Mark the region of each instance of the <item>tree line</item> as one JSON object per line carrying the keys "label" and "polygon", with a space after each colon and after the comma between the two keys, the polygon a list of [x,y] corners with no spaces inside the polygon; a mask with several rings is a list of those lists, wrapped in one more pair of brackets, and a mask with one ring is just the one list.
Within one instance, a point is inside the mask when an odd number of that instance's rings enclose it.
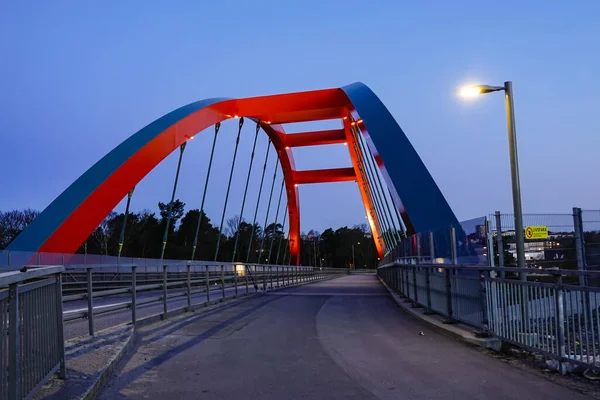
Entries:
{"label": "tree line", "polygon": [[[264,227],[257,223],[253,224],[234,216],[225,221],[223,232],[219,233],[219,225],[213,223],[209,217],[198,209],[185,210],[185,204],[178,199],[171,204],[158,202],[159,214],[147,209],[127,214],[112,212],[104,219],[76,252],[117,256],[121,246],[121,257],[160,258],[165,230],[167,231],[164,259],[190,259],[193,252],[195,260],[214,261],[218,242],[217,260],[227,262],[234,261],[256,263],[289,264],[290,260],[289,241],[281,223],[272,223]],[[375,245],[365,223],[351,228],[327,229],[321,233],[313,230],[301,234],[301,264],[328,267],[376,268],[378,260]],[[0,212],[0,249],[5,249],[17,235],[39,215],[38,211],[29,209]],[[192,249],[198,228],[196,250]],[[199,218],[201,222],[198,229]]]}

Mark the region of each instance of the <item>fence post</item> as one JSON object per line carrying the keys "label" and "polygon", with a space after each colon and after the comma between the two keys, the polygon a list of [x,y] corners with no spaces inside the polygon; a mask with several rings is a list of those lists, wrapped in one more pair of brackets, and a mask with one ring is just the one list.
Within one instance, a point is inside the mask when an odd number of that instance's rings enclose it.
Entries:
{"label": "fence post", "polygon": [[500,277],[505,280],[505,272],[504,268],[506,267],[504,257],[503,239],[502,230],[501,219],[501,215],[500,211],[495,211],[496,231],[496,238],[499,257],[499,261],[498,266],[503,268],[500,273]]}
{"label": "fence post", "polygon": [[136,306],[137,298],[136,294],[137,288],[136,289],[137,281],[136,271],[137,267],[136,266],[132,266],[132,276],[131,297],[132,322],[133,327],[135,330],[136,324]]}
{"label": "fence post", "polygon": [[58,343],[57,343],[60,361],[60,365],[58,375],[60,379],[67,379],[66,367],[66,363],[64,339],[64,327],[63,312],[62,289],[62,274],[57,272],[56,277],[56,292],[55,294],[56,298],[57,320],[58,327],[57,331],[58,335],[57,339]]}
{"label": "fence post", "polygon": [[237,271],[237,267],[234,263],[232,266],[233,270],[234,280],[235,296],[237,299],[238,295],[238,286]]}
{"label": "fence post", "polygon": [[[583,228],[582,223],[582,212],[581,208],[573,207],[573,216],[576,250],[577,262],[578,270],[586,271],[587,267],[585,257],[585,245]],[[579,282],[580,286],[587,286],[587,276],[579,276]]]}
{"label": "fence post", "polygon": [[446,324],[452,324],[456,322],[453,315],[452,308],[452,282],[450,278],[451,272],[449,268],[445,268],[446,272],[446,318],[443,322]]}
{"label": "fence post", "polygon": [[248,268],[246,264],[244,264],[244,272],[245,282],[246,294],[250,293],[249,292],[248,279]]}
{"label": "fence post", "polygon": [[11,265],[11,251],[7,251],[7,255],[8,259],[7,260],[9,268]]}
{"label": "fence post", "polygon": [[19,291],[18,284],[14,283],[9,286],[9,342],[8,346],[9,352],[9,371],[8,394],[10,399],[17,400],[21,398],[19,391],[20,374],[21,370],[20,361],[20,334],[19,329],[20,325],[19,306]]}
{"label": "fence post", "polygon": [[162,283],[163,289],[163,319],[167,319],[167,266],[163,264],[163,285]]}
{"label": "fence post", "polygon": [[220,267],[221,277],[221,292],[222,296],[221,301],[224,301],[225,299],[225,283],[224,270],[224,266],[222,263]]}
{"label": "fence post", "polygon": [[93,299],[92,268],[86,268],[87,290],[87,296],[88,318],[88,327],[90,336],[94,336],[94,327],[93,304]]}
{"label": "fence post", "polygon": [[411,305],[415,308],[420,307],[418,301],[417,280],[417,270],[418,266],[414,265],[416,266],[412,266],[413,284],[413,295],[414,298],[413,305]]}
{"label": "fence post", "polygon": [[487,304],[486,274],[486,271],[482,270],[478,271],[480,286],[480,294],[482,313],[482,320],[481,322],[483,331],[477,336],[484,337],[489,336],[489,320]]}
{"label": "fence post", "polygon": [[564,298],[562,276],[560,273],[556,276],[555,297],[556,302],[555,307],[557,315],[557,342],[559,361],[559,368],[562,375],[566,374],[565,364],[562,362],[566,359],[565,336],[565,326],[564,303]]}
{"label": "fence post", "polygon": [[205,265],[205,270],[206,290],[206,306],[209,306],[210,304],[210,278],[209,265]]}
{"label": "fence post", "polygon": [[273,275],[272,266],[269,266],[269,270],[270,286],[271,291],[273,288]]}
{"label": "fence post", "polygon": [[458,259],[457,261],[458,256],[457,245],[456,235],[456,231],[454,227],[451,227],[450,230],[451,253],[452,262],[450,262],[454,265],[458,265]]}
{"label": "fence post", "polygon": [[186,288],[187,294],[186,292],[187,298],[187,312],[191,312],[192,311],[191,302],[191,265],[187,263],[186,268]]}
{"label": "fence post", "polygon": [[[486,219],[486,241],[487,251],[488,265],[493,268],[495,265],[495,257],[493,237],[491,221]],[[490,274],[492,278],[496,278],[496,272],[491,270]]]}

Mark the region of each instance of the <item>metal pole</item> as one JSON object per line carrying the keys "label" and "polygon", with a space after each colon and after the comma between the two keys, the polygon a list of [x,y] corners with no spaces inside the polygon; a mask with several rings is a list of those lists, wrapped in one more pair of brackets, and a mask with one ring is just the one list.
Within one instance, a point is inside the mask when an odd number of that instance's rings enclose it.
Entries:
{"label": "metal pole", "polygon": [[131,200],[135,187],[128,192],[126,207],[124,216],[123,225],[121,230],[119,242],[118,253],[117,257],[119,257],[120,258],[123,246],[124,240],[125,231],[126,227],[127,219],[129,212]]}
{"label": "metal pole", "polygon": [[354,249],[354,245],[352,242],[352,265],[354,269],[355,267],[355,260]]}
{"label": "metal pole", "polygon": [[[496,238],[499,257],[499,261],[498,266],[504,268],[505,266],[504,253],[503,238],[501,220],[501,215],[500,211],[495,211],[496,229]],[[502,270],[500,276],[503,279],[505,279],[505,272],[506,271]]]}
{"label": "metal pole", "polygon": [[209,265],[206,265],[205,268],[206,289],[206,306],[209,306],[210,304],[210,280]]}
{"label": "metal pole", "polygon": [[171,200],[168,206],[168,213],[165,226],[161,251],[161,255],[160,259],[163,260],[168,238],[169,227],[172,217],[173,209],[178,181],[180,172],[182,159],[185,148],[187,142],[185,142],[179,146],[180,150],[177,167],[175,180],[174,182]]}
{"label": "metal pole", "polygon": [[187,286],[186,284],[187,296],[187,311],[191,313],[191,265],[187,263],[186,268],[186,280]]}
{"label": "metal pole", "polygon": [[237,297],[238,295],[238,280],[237,267],[234,263],[233,265],[233,271],[234,281],[235,295],[233,296]]}
{"label": "metal pole", "polygon": [[167,265],[163,265],[163,283],[162,287],[163,291],[163,319],[167,319],[167,269]]}
{"label": "metal pole", "polygon": [[220,266],[221,272],[221,291],[222,297],[221,301],[224,301],[225,299],[225,284],[224,269],[224,265],[222,265]]}
{"label": "metal pole", "polygon": [[430,256],[430,260],[431,264],[434,264],[435,262],[435,248],[434,237],[433,232],[429,232],[429,240]]}
{"label": "metal pole", "polygon": [[[9,297],[10,301],[9,306],[9,327],[8,338],[9,360],[9,373],[8,392],[9,398],[15,400],[20,399],[19,387],[21,370],[20,361],[20,334],[19,330],[20,326],[19,305],[19,295],[18,284],[14,283],[9,286]],[[7,372],[3,371],[1,372],[4,374]]]}
{"label": "metal pole", "polygon": [[564,301],[564,295],[563,288],[562,275],[558,274],[556,278],[555,295],[555,307],[557,311],[557,341],[559,360],[560,371],[563,376],[566,372],[564,368],[565,364],[563,362],[566,357],[565,336],[565,324]]}
{"label": "metal pole", "polygon": [[136,303],[137,301],[136,296],[136,290],[137,292],[136,283],[137,278],[136,275],[136,271],[137,267],[136,266],[132,266],[132,276],[131,297],[132,322],[133,328],[135,329],[137,317],[136,319]]}
{"label": "metal pole", "polygon": [[454,227],[451,227],[450,230],[451,251],[452,264],[455,265],[459,264],[458,263],[457,256],[457,249],[456,232]]}
{"label": "metal pole", "polygon": [[93,298],[92,275],[92,268],[86,268],[87,288],[87,296],[88,318],[88,327],[90,336],[94,336],[94,330],[93,307]]}
{"label": "metal pole", "polygon": [[[508,132],[510,159],[512,188],[513,197],[514,219],[517,259],[517,264],[519,268],[526,268],[524,244],[524,234],[522,218],[522,209],[520,187],[517,144],[514,108],[514,98],[511,80],[504,83],[505,95],[506,112],[508,128]],[[521,280],[527,280],[527,275],[524,273],[520,273]]]}
{"label": "metal pole", "polygon": [[60,379],[67,379],[66,366],[66,360],[65,351],[63,310],[62,287],[62,276],[60,272],[56,276],[56,300],[58,332],[58,336],[57,341],[58,349],[60,360],[60,365],[58,375]]}

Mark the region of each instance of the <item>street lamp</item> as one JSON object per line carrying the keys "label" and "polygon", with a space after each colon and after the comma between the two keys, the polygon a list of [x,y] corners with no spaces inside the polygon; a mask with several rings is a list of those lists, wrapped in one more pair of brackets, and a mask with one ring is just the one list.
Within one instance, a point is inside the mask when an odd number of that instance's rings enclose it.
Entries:
{"label": "street lamp", "polygon": [[[522,218],[522,213],[519,172],[515,121],[514,110],[512,81],[506,81],[503,86],[476,85],[463,88],[459,93],[465,97],[473,97],[482,94],[500,91],[505,91],[505,101],[508,133],[511,173],[513,200],[515,232],[517,257],[517,263],[519,268],[526,268],[524,249],[524,234]],[[525,278],[525,273],[520,275]]]}

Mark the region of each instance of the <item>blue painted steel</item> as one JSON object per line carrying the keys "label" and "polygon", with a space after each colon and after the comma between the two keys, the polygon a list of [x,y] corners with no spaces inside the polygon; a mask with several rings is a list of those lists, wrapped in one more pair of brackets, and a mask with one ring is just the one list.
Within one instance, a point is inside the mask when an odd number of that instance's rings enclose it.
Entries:
{"label": "blue painted steel", "polygon": [[432,177],[399,125],[385,106],[372,90],[362,83],[358,82],[342,87],[363,122],[359,127],[367,131],[371,143],[367,142],[374,154],[379,153],[385,167],[382,171],[396,201],[400,203],[402,217],[409,230],[408,235],[418,232],[432,232],[453,227],[462,231],[458,220]]}
{"label": "blue painted steel", "polygon": [[43,244],[59,227],[69,216],[76,209],[114,172],[133,155],[169,127],[191,114],[201,109],[223,100],[228,100],[224,98],[213,98],[195,102],[179,108],[167,114],[146,126],[127,139],[101,159],[81,176],[58,197],[8,246],[7,250],[16,251],[37,251]]}

